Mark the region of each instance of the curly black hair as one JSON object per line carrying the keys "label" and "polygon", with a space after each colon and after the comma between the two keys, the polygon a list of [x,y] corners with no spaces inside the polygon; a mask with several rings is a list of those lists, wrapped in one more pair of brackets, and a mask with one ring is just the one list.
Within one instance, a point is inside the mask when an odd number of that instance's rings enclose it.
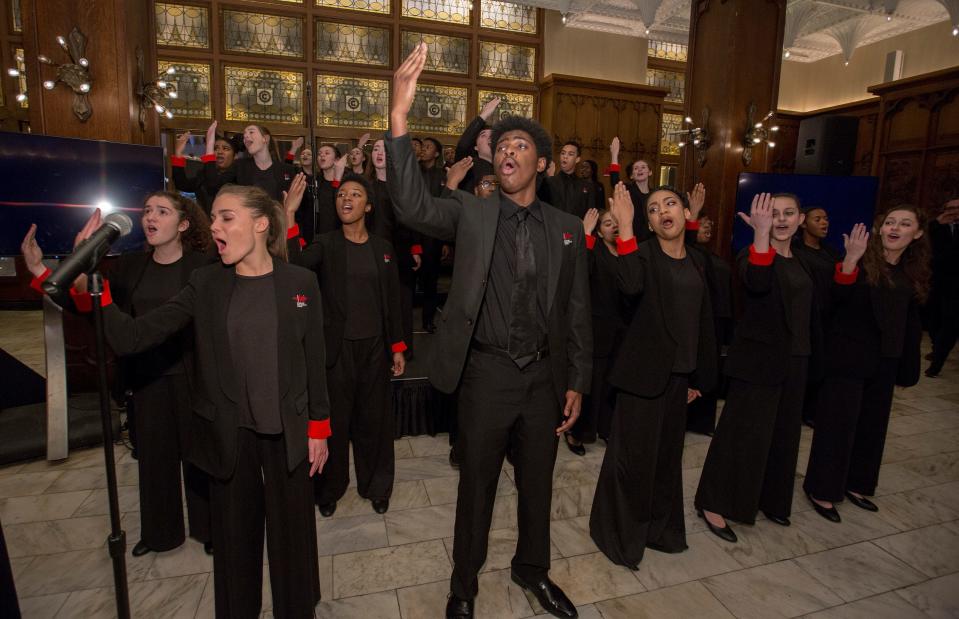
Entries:
{"label": "curly black hair", "polygon": [[552,141],[545,129],[537,122],[522,116],[510,115],[501,118],[492,128],[491,145],[494,151],[500,139],[505,133],[518,130],[527,133],[532,139],[536,149],[537,157],[545,157],[547,166],[552,160]]}

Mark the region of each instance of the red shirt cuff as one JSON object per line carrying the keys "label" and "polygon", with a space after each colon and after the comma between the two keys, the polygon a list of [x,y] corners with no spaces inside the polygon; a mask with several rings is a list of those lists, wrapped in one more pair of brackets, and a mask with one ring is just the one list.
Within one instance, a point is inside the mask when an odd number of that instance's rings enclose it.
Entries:
{"label": "red shirt cuff", "polygon": [[186,166],[186,158],[178,156],[171,156],[170,158],[171,166],[176,167],[181,167],[181,168]]}
{"label": "red shirt cuff", "polygon": [[332,182],[331,180],[331,185],[333,188],[337,188],[340,186],[341,182],[340,180],[333,180]]}
{"label": "red shirt cuff", "polygon": [[776,253],[774,248],[770,246],[767,252],[763,253],[756,252],[754,245],[749,245],[749,254],[748,263],[758,266],[769,266],[773,263]]}
{"label": "red shirt cuff", "polygon": [[288,228],[287,235],[287,240],[292,239],[300,235],[300,229],[298,224],[294,223],[295,224]]}
{"label": "red shirt cuff", "polygon": [[287,162],[293,162],[295,158],[295,154],[292,152],[288,152],[285,158]]}
{"label": "red shirt cuff", "polygon": [[301,249],[306,247],[307,243],[305,239],[301,237],[298,240],[299,245]]}
{"label": "red shirt cuff", "polygon": [[685,224],[685,229],[691,231],[698,231],[700,227],[700,222],[697,220],[687,220]]}
{"label": "red shirt cuff", "polygon": [[52,271],[48,266],[40,276],[32,278],[30,283],[30,287],[41,295],[45,293],[42,287],[42,283],[52,274]]}
{"label": "red shirt cuff", "polygon": [[834,276],[834,280],[837,284],[844,285],[850,285],[856,283],[859,272],[858,265],[852,273],[847,274],[842,272],[842,262],[836,264]]}
{"label": "red shirt cuff", "polygon": [[400,341],[395,343],[391,345],[391,353],[401,353],[407,350],[407,346],[404,341]]}
{"label": "red shirt cuff", "polygon": [[[69,293],[77,310],[82,313],[87,313],[92,311],[93,303],[93,296],[88,292],[79,292],[72,286]],[[101,307],[107,307],[113,303],[109,280],[104,279],[103,284],[103,291],[100,300]]]}
{"label": "red shirt cuff", "polygon": [[611,164],[605,169],[604,174],[604,176],[609,176],[611,172],[617,172],[617,173],[621,171],[620,165],[618,164]]}
{"label": "red shirt cuff", "polygon": [[320,420],[321,421],[311,420],[308,423],[308,437],[314,439],[324,439],[329,437],[332,435],[330,423],[330,419]]}
{"label": "red shirt cuff", "polygon": [[591,250],[594,248],[596,241],[596,237],[590,234],[585,236],[586,244],[587,249]]}
{"label": "red shirt cuff", "polygon": [[412,245],[410,251],[411,255],[420,255],[423,253],[423,249],[422,245],[416,244],[417,245]]}
{"label": "red shirt cuff", "polygon": [[624,241],[617,238],[616,242],[618,255],[622,256],[630,254],[638,250],[638,243],[636,237],[634,237]]}
{"label": "red shirt cuff", "polygon": [[216,158],[216,154],[206,154],[201,157],[201,162],[206,163],[208,163],[215,162]]}

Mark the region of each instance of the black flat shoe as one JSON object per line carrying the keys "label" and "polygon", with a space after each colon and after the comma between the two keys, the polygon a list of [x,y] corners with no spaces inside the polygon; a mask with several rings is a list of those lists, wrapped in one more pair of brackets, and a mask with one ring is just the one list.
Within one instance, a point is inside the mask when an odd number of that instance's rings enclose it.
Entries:
{"label": "black flat shoe", "polygon": [[578,617],[578,613],[575,607],[562,590],[545,576],[534,582],[528,582],[518,575],[515,570],[511,570],[511,578],[513,582],[534,595],[544,609],[552,615],[565,619],[574,619]]}
{"label": "black flat shoe", "polygon": [[783,526],[790,526],[791,522],[788,517],[782,517],[776,516],[767,512],[763,511],[764,516],[770,521],[778,525]]}
{"label": "black flat shoe", "polygon": [[132,550],[132,556],[139,557],[145,555],[153,550],[142,541],[138,541],[135,545]]}
{"label": "black flat shoe", "polygon": [[839,513],[835,506],[828,508],[824,507],[817,503],[809,493],[806,493],[807,498],[817,513],[824,518],[832,522],[837,523],[841,523],[841,518]]}
{"label": "black flat shoe", "polygon": [[455,469],[459,469],[460,464],[458,456],[456,452],[455,448],[451,448],[449,454],[449,463],[451,467]]}
{"label": "black flat shoe", "polygon": [[212,541],[209,541],[204,543],[204,552],[208,555],[213,555],[213,545]]}
{"label": "black flat shoe", "polygon": [[461,599],[450,593],[446,607],[445,615],[447,619],[460,619],[473,617],[474,603],[472,599]]}
{"label": "black flat shoe", "polygon": [[847,491],[845,495],[853,505],[870,512],[876,512],[880,509],[872,501],[864,497],[858,497]]}
{"label": "black flat shoe", "polygon": [[707,519],[701,509],[697,509],[697,515],[701,517],[707,525],[707,526],[712,533],[725,541],[732,543],[738,542],[738,539],[735,533],[728,524],[721,528],[714,525]]}
{"label": "black flat shoe", "polygon": [[937,378],[941,372],[941,368],[936,368],[932,366],[926,369],[924,373],[926,377],[933,378]]}
{"label": "black flat shoe", "polygon": [[389,499],[374,499],[371,501],[374,511],[378,514],[382,514],[387,512],[389,508]]}
{"label": "black flat shoe", "polygon": [[586,452],[585,446],[581,443],[577,445],[578,444],[571,443],[567,435],[565,439],[566,444],[569,450],[574,454],[580,456],[585,456]]}
{"label": "black flat shoe", "polygon": [[330,517],[335,513],[337,505],[335,501],[331,503],[323,504],[319,506],[320,513],[325,517]]}

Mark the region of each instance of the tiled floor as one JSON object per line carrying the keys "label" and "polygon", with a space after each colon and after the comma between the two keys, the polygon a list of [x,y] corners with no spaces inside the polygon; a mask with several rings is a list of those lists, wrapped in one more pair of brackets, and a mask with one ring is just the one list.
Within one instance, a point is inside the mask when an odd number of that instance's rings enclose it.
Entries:
{"label": "tiled floor", "polygon": [[[741,542],[729,545],[710,534],[692,512],[691,501],[708,444],[708,438],[689,434],[684,460],[689,551],[675,556],[650,551],[637,573],[613,565],[597,552],[588,534],[588,514],[604,449],[593,445],[582,459],[560,448],[555,470],[552,516],[552,576],[579,606],[581,618],[633,619],[643,617],[829,617],[897,618],[959,616],[959,364],[954,357],[940,379],[923,379],[917,387],[897,392],[874,515],[843,504],[843,524],[831,524],[814,513],[797,490],[791,528],[782,528],[761,519],[754,527],[735,526]],[[331,519],[317,518],[323,600],[317,608],[317,617],[380,619],[441,617],[448,589],[457,473],[447,465],[447,436],[406,438],[396,441],[396,488],[389,513],[380,516],[351,490]],[[0,468],[0,512],[25,617],[113,617],[112,567],[104,542],[109,529],[101,451],[76,452],[64,463],[31,462]],[[174,551],[127,559],[134,614],[140,617],[213,617],[211,561],[193,541]],[[488,560],[480,578],[477,617],[520,618],[543,613],[537,603],[510,582],[508,568],[516,537],[516,494],[508,465],[499,484]],[[139,519],[135,463],[121,446],[117,457],[121,507],[130,547],[138,539]],[[804,428],[799,473],[804,469],[812,433]],[[264,617],[271,617],[268,578],[265,571]]]}

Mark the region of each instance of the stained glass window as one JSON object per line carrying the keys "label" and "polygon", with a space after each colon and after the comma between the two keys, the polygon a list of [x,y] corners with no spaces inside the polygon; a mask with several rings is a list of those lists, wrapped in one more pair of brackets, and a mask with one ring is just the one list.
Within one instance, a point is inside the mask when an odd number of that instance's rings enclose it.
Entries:
{"label": "stained glass window", "polygon": [[683,116],[678,114],[663,113],[662,117],[661,128],[660,155],[680,155],[680,149],[679,144],[681,136],[670,133],[682,130]]}
{"label": "stained glass window", "polygon": [[174,99],[168,99],[166,104],[176,117],[199,118],[211,118],[211,67],[207,64],[175,61],[157,60],[158,74],[164,74],[167,69],[172,66],[175,70],[174,74],[167,77],[168,81],[175,83],[178,96]]}
{"label": "stained glass window", "polygon": [[390,30],[386,28],[379,28],[331,22],[316,21],[316,59],[323,61],[345,62],[379,66],[389,66],[390,56]]}
{"label": "stained glass window", "polygon": [[459,24],[469,24],[472,5],[471,0],[402,0],[401,9],[401,16]]}
{"label": "stained glass window", "polygon": [[321,125],[339,127],[384,130],[388,128],[389,108],[389,82],[385,80],[326,75],[317,75],[317,122]]}
{"label": "stained glass window", "polygon": [[224,66],[224,77],[227,120],[276,122],[298,124],[303,123],[302,98],[304,77],[301,73],[264,69]]}
{"label": "stained glass window", "polygon": [[156,24],[156,40],[158,45],[198,48],[208,48],[210,44],[209,10],[203,7],[161,2],[156,2],[155,6]]}
{"label": "stained glass window", "polygon": [[223,32],[224,48],[229,51],[274,55],[290,57],[303,57],[303,20],[299,18],[230,10],[223,10]]}
{"label": "stained glass window", "polygon": [[665,100],[672,102],[682,102],[684,98],[685,78],[684,73],[657,69],[647,69],[647,84],[660,87],[668,88],[670,92],[666,94]]}
{"label": "stained glass window", "polygon": [[[27,94],[27,84],[25,64],[24,48],[15,48],[14,53],[16,65],[19,72],[18,81],[18,92],[21,93]],[[29,99],[24,99],[23,101],[19,101],[18,104],[21,109],[29,109]]]}
{"label": "stained glass window", "polygon": [[11,0],[12,22],[13,32],[22,32],[22,19],[21,4],[20,0]]}
{"label": "stained glass window", "polygon": [[390,0],[315,0],[316,6],[340,8],[368,12],[383,14],[390,14],[391,10]]}
{"label": "stained glass window", "polygon": [[490,100],[495,97],[500,97],[501,101],[489,122],[493,123],[506,116],[516,115],[534,119],[535,113],[535,95],[528,93],[522,93],[486,90],[478,90],[477,97],[478,103],[477,110],[481,109]]}
{"label": "stained glass window", "polygon": [[686,62],[688,49],[687,45],[661,41],[648,40],[648,56],[652,58],[656,58]]}
{"label": "stained glass window", "polygon": [[512,79],[533,82],[535,78],[535,48],[531,47],[486,41],[481,41],[479,51],[479,76],[503,79]]}
{"label": "stained glass window", "polygon": [[481,5],[480,25],[485,28],[505,30],[515,32],[533,34],[537,33],[536,8],[531,6],[525,6],[497,0],[481,0]]}
{"label": "stained glass window", "polygon": [[453,135],[460,135],[465,128],[466,118],[467,88],[426,84],[417,84],[416,93],[408,120],[410,128],[415,132]]}
{"label": "stained glass window", "polygon": [[425,69],[431,71],[463,74],[467,74],[469,70],[469,56],[470,40],[465,38],[404,31],[401,40],[401,57],[405,58],[420,41],[426,42],[428,49],[428,54]]}

